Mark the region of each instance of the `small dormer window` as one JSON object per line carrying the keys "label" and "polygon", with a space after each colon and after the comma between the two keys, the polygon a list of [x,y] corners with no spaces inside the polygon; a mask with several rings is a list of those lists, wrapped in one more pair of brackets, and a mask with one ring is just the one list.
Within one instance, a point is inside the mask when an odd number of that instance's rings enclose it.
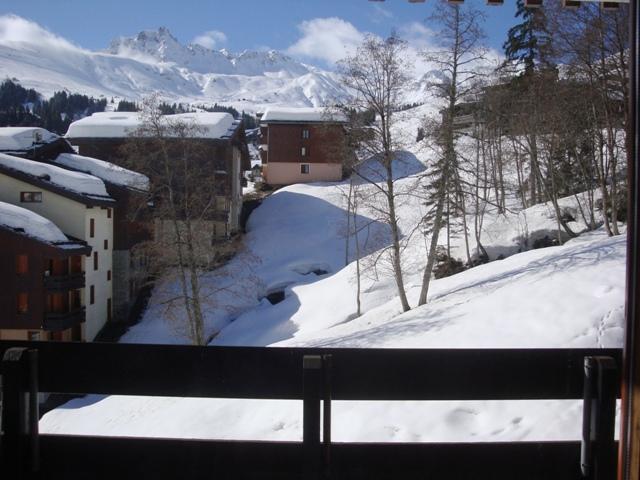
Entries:
{"label": "small dormer window", "polygon": [[23,203],[41,203],[42,201],[42,192],[21,192],[20,195],[20,201]]}
{"label": "small dormer window", "polygon": [[34,134],[34,142],[37,143],[42,143],[43,139],[42,132],[38,131],[35,131]]}

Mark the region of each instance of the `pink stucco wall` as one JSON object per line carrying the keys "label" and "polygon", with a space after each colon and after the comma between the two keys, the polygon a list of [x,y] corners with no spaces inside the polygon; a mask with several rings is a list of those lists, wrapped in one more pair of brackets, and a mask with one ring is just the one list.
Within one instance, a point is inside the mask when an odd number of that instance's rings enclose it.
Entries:
{"label": "pink stucco wall", "polygon": [[301,174],[301,163],[274,162],[263,165],[263,175],[267,184],[274,185],[285,185],[297,183],[304,183],[322,181],[339,181],[342,177],[342,164],[309,163],[309,174]]}

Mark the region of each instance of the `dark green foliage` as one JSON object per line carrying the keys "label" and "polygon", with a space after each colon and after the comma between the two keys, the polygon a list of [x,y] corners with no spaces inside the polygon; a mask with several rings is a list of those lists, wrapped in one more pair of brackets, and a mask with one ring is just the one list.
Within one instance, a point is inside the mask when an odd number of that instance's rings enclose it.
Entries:
{"label": "dark green foliage", "polygon": [[254,129],[258,127],[258,123],[256,117],[253,116],[248,114],[243,111],[241,116],[244,126],[245,129]]}
{"label": "dark green foliage", "polygon": [[237,120],[240,116],[240,112],[234,108],[230,106],[219,105],[216,103],[211,107],[200,106],[201,109],[208,112],[223,112],[230,113]]}
{"label": "dark green foliage", "polygon": [[0,86],[0,126],[37,126],[59,134],[65,134],[71,122],[99,111],[104,111],[107,102],[106,98],[97,100],[92,97],[78,94],[69,94],[65,92],[56,92],[50,100],[42,100],[41,96],[33,89],[26,89],[12,80],[5,80]]}
{"label": "dark green foliage", "polygon": [[125,100],[121,100],[118,104],[116,111],[121,112],[135,112],[139,111],[138,105],[134,102],[127,101]]}
{"label": "dark green foliage", "polygon": [[176,114],[189,113],[193,111],[188,105],[178,104],[174,102],[173,104],[169,104],[162,101],[159,105],[160,112],[164,115],[169,115]]}
{"label": "dark green foliage", "polygon": [[26,89],[13,81],[7,78],[0,86],[0,110],[4,111],[12,107],[22,106],[27,103],[35,103],[40,101],[40,95],[33,89]]}
{"label": "dark green foliage", "polygon": [[437,279],[447,277],[464,271],[466,268],[462,261],[448,256],[444,248],[438,246],[438,250],[436,254],[436,263],[433,270],[434,276]]}
{"label": "dark green foliage", "polygon": [[547,22],[543,8],[525,8],[523,0],[517,0],[516,18],[521,18],[522,22],[509,29],[507,39],[503,45],[503,49],[508,60],[520,64],[524,64],[525,74],[531,74],[539,66],[550,67],[551,37],[547,27]]}

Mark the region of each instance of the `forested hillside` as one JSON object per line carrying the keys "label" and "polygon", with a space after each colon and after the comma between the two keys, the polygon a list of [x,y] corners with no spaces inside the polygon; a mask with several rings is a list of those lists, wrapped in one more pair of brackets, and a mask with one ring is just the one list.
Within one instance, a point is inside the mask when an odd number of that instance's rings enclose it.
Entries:
{"label": "forested hillside", "polygon": [[55,92],[51,99],[44,99],[42,95],[33,89],[27,89],[23,87],[16,81],[7,78],[0,85],[0,127],[13,126],[37,126],[59,134],[65,134],[71,122],[78,119],[96,112],[104,111],[107,104],[106,98],[98,99],[79,94],[71,94],[64,91]]}

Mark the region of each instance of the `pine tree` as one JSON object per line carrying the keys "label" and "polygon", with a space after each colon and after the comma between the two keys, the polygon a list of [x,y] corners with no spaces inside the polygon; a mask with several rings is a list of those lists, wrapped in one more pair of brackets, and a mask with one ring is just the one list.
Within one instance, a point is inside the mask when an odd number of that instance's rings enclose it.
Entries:
{"label": "pine tree", "polygon": [[523,0],[517,0],[515,18],[522,18],[522,22],[510,28],[507,35],[507,39],[503,45],[508,62],[514,62],[519,65],[524,64],[524,75],[531,75],[540,65],[544,68],[551,67],[550,59],[552,42],[547,26],[547,21],[543,8],[526,8]]}

